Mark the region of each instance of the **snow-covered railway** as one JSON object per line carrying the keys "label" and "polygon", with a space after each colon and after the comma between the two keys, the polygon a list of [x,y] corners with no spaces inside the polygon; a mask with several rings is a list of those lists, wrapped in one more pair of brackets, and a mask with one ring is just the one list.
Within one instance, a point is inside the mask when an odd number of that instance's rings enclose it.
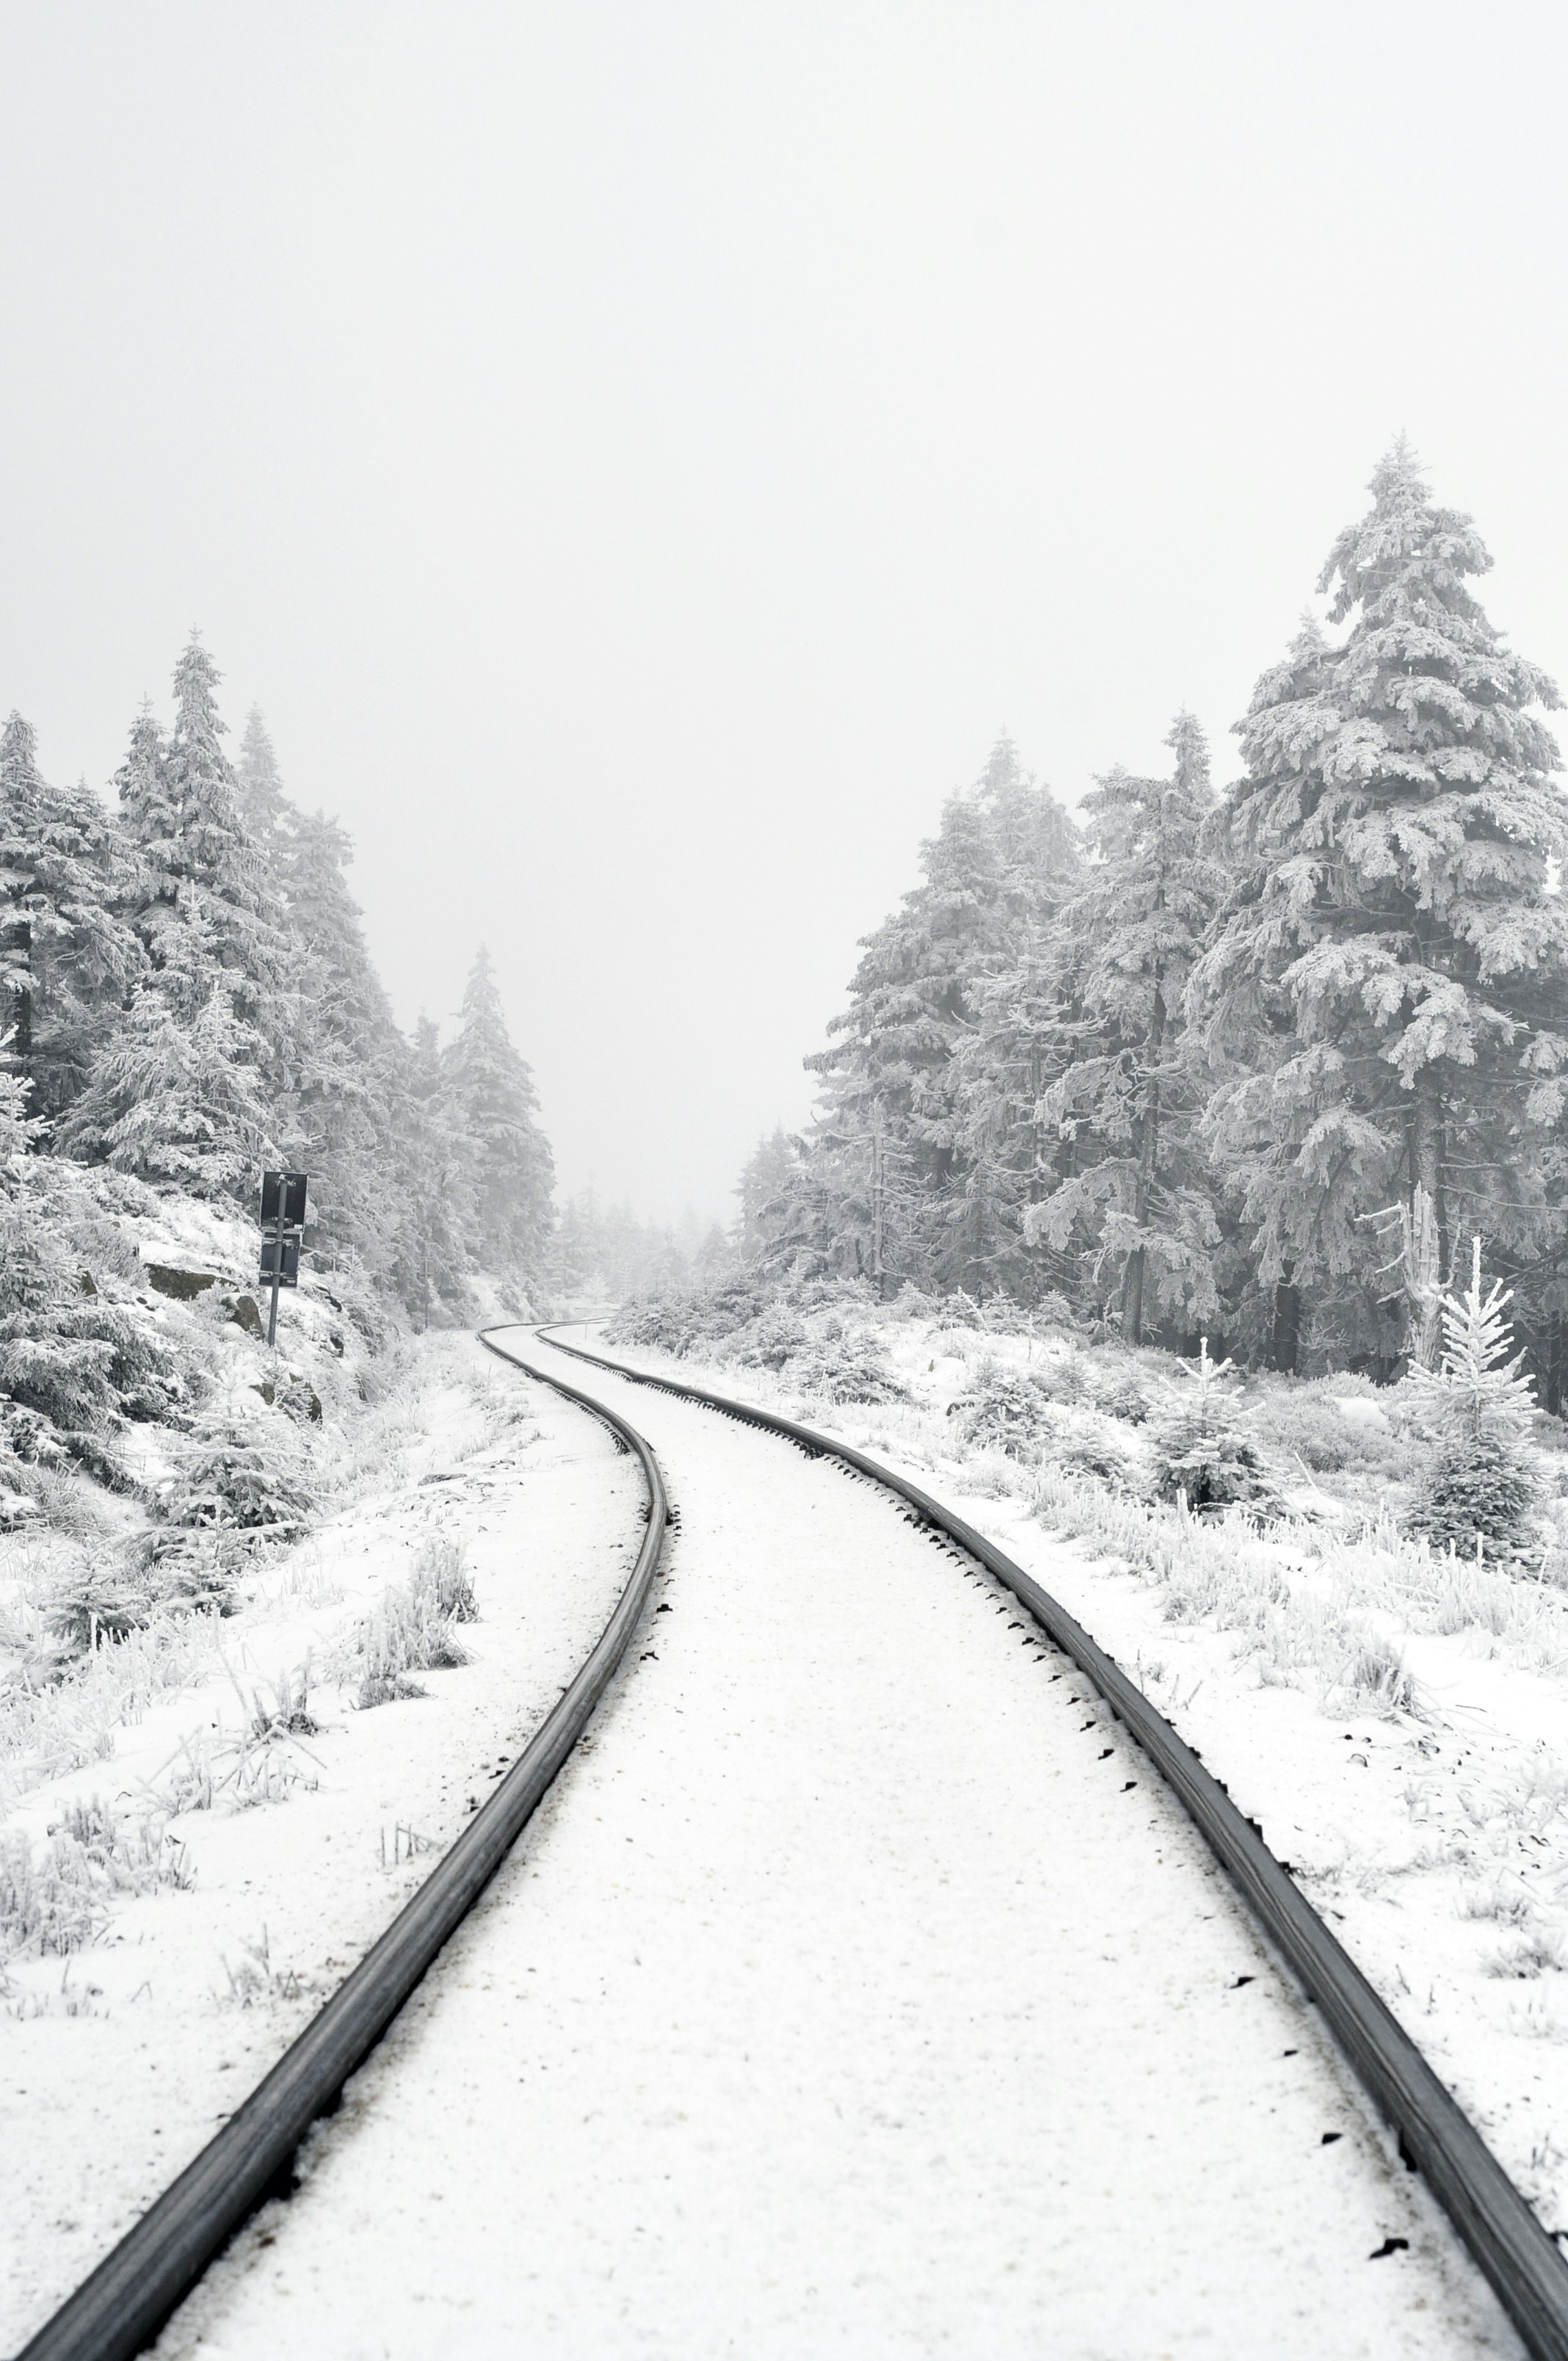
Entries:
{"label": "snow-covered railway", "polygon": [[[650,1424],[651,1531],[598,1675],[630,1634],[636,1675],[607,1688],[591,1736],[329,2119],[309,2135],[291,2196],[263,2204],[163,2331],[161,2355],[571,2356],[1058,2355],[1411,2356],[1568,2355],[1563,2266],[1477,2142],[1473,2152],[1384,2028],[1379,2057],[1361,2055],[1328,1952],[1313,1954],[1310,2006],[1162,1779],[1223,1825],[1230,1806],[1142,1726],[1143,1752],[1106,1707],[1137,1727],[1137,1706],[1040,1593],[1025,1617],[982,1541],[906,1487],[918,1532],[806,1438],[806,1456],[672,1389],[641,1399],[600,1361],[592,1391],[623,1438]],[[128,2354],[125,2307],[151,2262],[147,2240],[110,2304],[44,2330],[28,2356]],[[1511,2325],[1324,2029],[1328,2020],[1398,2123],[1444,2199],[1518,2323]],[[1233,1812],[1219,1851],[1258,1906],[1256,1839]],[[658,1584],[662,1464],[685,1514]],[[314,2114],[345,2080],[318,2072]],[[960,1570],[929,1538],[963,1543]]]}

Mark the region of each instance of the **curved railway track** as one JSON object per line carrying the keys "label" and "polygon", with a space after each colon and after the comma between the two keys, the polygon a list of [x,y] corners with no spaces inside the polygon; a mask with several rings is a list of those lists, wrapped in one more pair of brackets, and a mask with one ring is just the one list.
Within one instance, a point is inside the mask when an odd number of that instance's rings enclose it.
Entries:
{"label": "curved railway track", "polygon": [[647,1529],[627,1585],[595,1646],[511,1771],[360,1963],[236,2114],[88,2278],[21,2350],[16,2361],[128,2361],[147,2348],[219,2251],[260,2203],[285,2186],[293,2158],[313,2123],[334,2108],[346,2081],[365,2060],[478,1899],[532,1817],[583,1731],[630,1643],[647,1603],[673,1514],[663,1475],[651,1447],[627,1421],[584,1391],[496,1346],[486,1335],[486,1348],[540,1378],[600,1421],[641,1466],[646,1488]]}
{"label": "curved railway track", "polygon": [[[492,1330],[481,1337],[487,1348],[591,1412],[640,1463],[646,1486],[648,1530],[615,1611],[575,1680],[499,1789],[361,1963],[227,2125],[25,2348],[17,2361],[128,2361],[149,2344],[226,2242],[261,2202],[286,2185],[291,2161],[311,2124],[330,2110],[504,1861],[587,1724],[643,1616],[672,1512],[652,1449],[612,1407],[499,1343]],[[1308,1997],[1494,2289],[1536,2361],[1568,2361],[1568,2264],[1437,2076],[1225,1791],[1121,1669],[1038,1584],[992,1543],[917,1486],[848,1444],[777,1414],[668,1376],[638,1369],[539,1330],[551,1349],[780,1437],[812,1457],[827,1457],[896,1497],[909,1521],[933,1540],[961,1553],[1003,1586],[1096,1689],[1175,1795]]]}
{"label": "curved railway track", "polygon": [[1534,2361],[1568,2361],[1568,2263],[1451,2093],[1226,1790],[1121,1668],[1035,1579],[975,1529],[908,1479],[848,1444],[765,1409],[565,1343],[545,1327],[536,1333],[556,1351],[784,1438],[812,1456],[827,1456],[891,1492],[933,1540],[959,1548],[1007,1588],[1100,1694],[1177,1798],[1270,1941],[1299,1982],[1396,2136],[1406,2164],[1422,2176],[1508,2313]]}

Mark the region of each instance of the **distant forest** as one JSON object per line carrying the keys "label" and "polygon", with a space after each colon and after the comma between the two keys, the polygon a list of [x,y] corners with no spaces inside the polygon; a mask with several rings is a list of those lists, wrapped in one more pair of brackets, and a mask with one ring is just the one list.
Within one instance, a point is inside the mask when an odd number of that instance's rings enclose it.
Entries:
{"label": "distant forest", "polygon": [[1568,1391],[1568,911],[1558,885],[1568,821],[1556,743],[1539,714],[1561,702],[1550,679],[1507,647],[1468,587],[1492,563],[1469,518],[1434,504],[1412,453],[1398,444],[1376,471],[1371,511],[1335,540],[1317,588],[1330,598],[1327,631],[1310,615],[1235,726],[1245,768],[1216,792],[1203,731],[1190,713],[1175,719],[1164,775],[1107,772],[1071,818],[1003,739],[924,849],[922,882],[870,938],[827,1047],[806,1061],[821,1075],[822,1111],[805,1134],[763,1141],[740,1180],[742,1259],[783,1276],[858,1275],[877,1290],[1011,1297],[1091,1333],[1196,1350],[1199,1334],[1256,1366],[1382,1374],[1437,1358],[1440,1293],[1468,1268],[1474,1235],[1515,1294],[1514,1317],[1550,1408]]}
{"label": "distant forest", "polygon": [[312,1176],[312,1246],[319,1264],[356,1263],[419,1319],[469,1311],[473,1273],[486,1271],[523,1300],[548,1290],[554,1267],[553,1165],[529,1069],[511,1043],[488,954],[478,951],[450,1041],[422,1019],[411,1041],[395,1025],[345,880],[352,848],[334,819],[298,809],[286,795],[261,714],[250,713],[236,763],[225,753],[214,660],[194,637],[175,667],[172,724],[166,731],[148,706],[135,719],[110,807],[85,785],[58,788],[41,775],[33,729],[14,711],[0,733],[0,977],[7,1014],[6,1076],[29,1148],[205,1196],[252,1201],[264,1165],[305,1168]]}

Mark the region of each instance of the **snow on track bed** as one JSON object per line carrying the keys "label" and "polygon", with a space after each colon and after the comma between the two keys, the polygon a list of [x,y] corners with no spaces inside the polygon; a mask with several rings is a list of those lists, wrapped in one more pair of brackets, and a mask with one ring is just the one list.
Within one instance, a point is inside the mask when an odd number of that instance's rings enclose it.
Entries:
{"label": "snow on track bed", "polygon": [[[192,1857],[194,1890],[127,1900],[99,1943],[68,1960],[13,1963],[6,2013],[0,2015],[0,2353],[22,2344],[236,2108],[408,1897],[573,1677],[612,1608],[641,1536],[641,1477],[593,1419],[488,1360],[472,1338],[433,1339],[418,1410],[426,1430],[408,1444],[398,1487],[334,1517],[300,1552],[308,1595],[291,1587],[291,1560],[268,1577],[277,1601],[218,1630],[225,1659],[247,1683],[275,1679],[356,1616],[432,1534],[465,1543],[482,1620],[462,1631],[471,1661],[461,1670],[422,1675],[427,1697],[359,1715],[327,1685],[313,1695],[323,1726],[300,1750],[311,1781],[260,1809],[190,1812],[173,1824]],[[158,1701],[137,1728],[121,1731],[115,1755],[40,1790],[23,1808],[39,1828],[70,1795],[134,1794],[165,1764],[180,1732],[236,1710],[228,1678],[217,1667],[203,1687]],[[470,1368],[527,1407],[526,1422],[476,1452],[474,1403],[454,1382]],[[264,1940],[274,1989],[234,1991],[232,1973],[251,1971]],[[67,2017],[55,2002],[64,1966],[87,2013]]]}
{"label": "snow on track bed", "polygon": [[1020,1617],[901,1521],[883,1495],[765,1436],[595,1371],[590,1384],[654,1443],[685,1521],[646,1640],[513,1858],[302,2159],[299,2192],[258,2216],[164,2334],[161,2356],[660,2356],[960,2355],[1431,2356],[1519,2352],[1496,2303],[1257,1938],[1195,1833],[1060,1662],[1026,1644]]}

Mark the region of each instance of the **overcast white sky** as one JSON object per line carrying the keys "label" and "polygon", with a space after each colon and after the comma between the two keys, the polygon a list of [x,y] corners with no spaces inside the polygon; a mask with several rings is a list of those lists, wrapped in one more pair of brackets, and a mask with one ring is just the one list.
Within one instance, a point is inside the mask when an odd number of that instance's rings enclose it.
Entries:
{"label": "overcast white sky", "polygon": [[1201,714],[1229,775],[1228,728],[1286,639],[1382,447],[1408,428],[1442,499],[1475,512],[1498,561],[1484,596],[1522,652],[1568,678],[1563,104],[1568,16],[1561,5],[1408,4],[925,5],[925,0],[398,5],[398,0],[6,0],[0,11],[0,705],[29,715],[49,774],[107,782],[142,694],[167,708],[169,671],[192,621],[225,667],[230,719],[262,703],[295,796],[338,811],[358,841],[355,885],[400,1017],[450,1014],[477,942],[488,940],[568,1186],[587,1180],[653,1213],[719,1210],[758,1132],[810,1104],[800,1060],[841,1000],[861,936],[915,880],[917,843],[1002,727],[1069,800],[1114,759],[1147,767],[1183,701]]}

